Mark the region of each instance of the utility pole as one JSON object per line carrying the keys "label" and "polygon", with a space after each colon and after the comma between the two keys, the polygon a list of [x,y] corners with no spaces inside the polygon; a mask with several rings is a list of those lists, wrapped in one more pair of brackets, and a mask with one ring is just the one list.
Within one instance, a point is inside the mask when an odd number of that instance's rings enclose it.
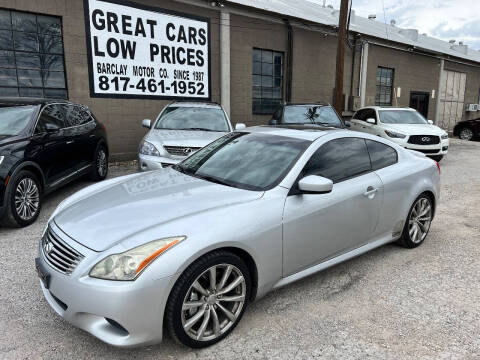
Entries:
{"label": "utility pole", "polygon": [[334,106],[340,116],[342,114],[343,106],[343,87],[344,65],[344,59],[345,47],[348,34],[347,33],[347,24],[348,14],[349,0],[341,0],[340,12],[339,17],[338,41],[337,48],[336,69],[336,73],[334,95]]}

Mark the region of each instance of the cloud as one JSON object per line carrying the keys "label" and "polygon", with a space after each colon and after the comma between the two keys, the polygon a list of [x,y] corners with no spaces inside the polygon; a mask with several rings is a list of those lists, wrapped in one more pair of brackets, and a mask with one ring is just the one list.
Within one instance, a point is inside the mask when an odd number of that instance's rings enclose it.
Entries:
{"label": "cloud", "polygon": [[[353,0],[353,8],[358,15],[366,17],[370,14],[375,14],[377,17],[377,21],[385,21],[388,25],[393,18],[399,27],[418,29],[420,33],[427,33],[427,35],[447,41],[451,39],[462,41],[474,49],[480,50],[480,7],[479,0],[382,0]],[[338,9],[340,5],[340,0],[326,0],[327,5],[331,4]],[[316,2],[323,4],[323,0],[313,0]]]}

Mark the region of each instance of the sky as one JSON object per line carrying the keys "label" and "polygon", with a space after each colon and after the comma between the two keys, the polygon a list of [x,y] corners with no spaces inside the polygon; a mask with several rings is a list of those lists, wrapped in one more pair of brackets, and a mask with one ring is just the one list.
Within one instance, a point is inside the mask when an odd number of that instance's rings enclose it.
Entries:
{"label": "sky", "polygon": [[[378,21],[386,21],[389,25],[391,18],[396,21],[397,26],[404,28],[414,28],[419,30],[419,33],[427,33],[427,35],[448,41],[454,38],[457,42],[462,41],[470,47],[476,50],[480,50],[480,0],[352,0],[354,9],[356,14],[361,16],[366,17],[370,14],[376,14]],[[337,9],[340,7],[340,0],[325,0],[326,5],[331,5]],[[314,0],[322,4],[324,0]],[[385,8],[385,17],[383,7]]]}

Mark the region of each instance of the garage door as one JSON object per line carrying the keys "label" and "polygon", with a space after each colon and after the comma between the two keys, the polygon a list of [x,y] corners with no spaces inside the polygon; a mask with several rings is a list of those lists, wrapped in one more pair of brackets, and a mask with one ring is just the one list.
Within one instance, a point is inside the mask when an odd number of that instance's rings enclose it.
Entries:
{"label": "garage door", "polygon": [[446,70],[443,70],[442,79],[439,96],[440,103],[439,120],[437,125],[447,131],[452,131],[456,123],[462,120],[464,109],[464,103],[466,80],[466,74],[464,73]]}

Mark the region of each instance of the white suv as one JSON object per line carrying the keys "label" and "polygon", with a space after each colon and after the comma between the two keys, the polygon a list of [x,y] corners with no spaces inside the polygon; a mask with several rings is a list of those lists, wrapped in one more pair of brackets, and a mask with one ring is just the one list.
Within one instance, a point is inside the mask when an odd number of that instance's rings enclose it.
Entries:
{"label": "white suv", "polygon": [[[227,114],[219,104],[207,102],[172,102],[161,111],[154,123],[148,119],[143,120],[142,125],[150,130],[145,136],[140,144],[139,151],[139,169],[143,171],[154,170],[174,165],[206,145],[233,130],[232,125]],[[242,129],[247,127],[239,122],[234,129]]]}
{"label": "white suv", "polygon": [[357,111],[350,122],[351,130],[369,133],[375,135],[388,139],[405,148],[421,152],[435,160],[439,161],[447,154],[449,145],[448,134],[440,128],[434,125],[431,120],[427,120],[413,108],[402,108],[373,106],[363,108]]}

